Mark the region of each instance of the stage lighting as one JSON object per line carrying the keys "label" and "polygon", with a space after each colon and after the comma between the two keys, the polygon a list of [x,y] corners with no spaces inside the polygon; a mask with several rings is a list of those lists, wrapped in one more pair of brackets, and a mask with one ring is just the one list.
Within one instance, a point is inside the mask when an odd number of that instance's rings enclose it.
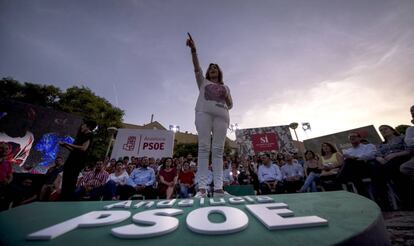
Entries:
{"label": "stage lighting", "polygon": [[176,125],[169,125],[169,130],[174,132],[175,133],[180,131],[180,126]]}

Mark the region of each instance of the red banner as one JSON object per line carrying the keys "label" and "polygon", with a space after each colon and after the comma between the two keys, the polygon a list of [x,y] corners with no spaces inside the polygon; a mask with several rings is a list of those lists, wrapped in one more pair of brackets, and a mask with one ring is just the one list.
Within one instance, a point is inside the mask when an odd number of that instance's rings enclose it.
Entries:
{"label": "red banner", "polygon": [[251,139],[253,146],[254,152],[256,153],[260,152],[277,151],[279,150],[278,137],[277,133],[266,133],[262,134],[255,134],[251,135]]}

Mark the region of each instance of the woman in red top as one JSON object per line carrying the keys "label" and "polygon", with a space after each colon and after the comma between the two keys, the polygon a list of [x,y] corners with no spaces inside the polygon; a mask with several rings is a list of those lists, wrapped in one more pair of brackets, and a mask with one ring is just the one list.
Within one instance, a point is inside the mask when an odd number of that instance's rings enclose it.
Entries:
{"label": "woman in red top", "polygon": [[158,189],[159,193],[159,197],[162,198],[171,199],[174,193],[175,187],[177,183],[177,170],[173,167],[172,166],[173,159],[169,157],[165,159],[161,169],[159,173],[159,185]]}
{"label": "woman in red top", "polygon": [[180,198],[188,198],[190,193],[193,193],[194,187],[194,176],[195,178],[194,172],[190,170],[190,163],[186,161],[184,161],[182,170],[179,175],[178,180],[178,181],[180,185]]}

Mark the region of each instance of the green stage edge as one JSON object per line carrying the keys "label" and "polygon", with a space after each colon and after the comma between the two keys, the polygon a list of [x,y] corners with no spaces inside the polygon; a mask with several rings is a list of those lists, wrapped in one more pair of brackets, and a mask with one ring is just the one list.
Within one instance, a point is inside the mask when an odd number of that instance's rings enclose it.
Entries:
{"label": "green stage edge", "polygon": [[[24,238],[29,234],[64,221],[92,211],[103,210],[105,205],[112,204],[116,202],[110,201],[88,202],[37,202],[5,211],[0,213],[0,245],[88,245],[98,246],[111,245],[149,245],[154,246],[163,245],[178,245],[182,246],[189,245],[234,245],[238,246],[245,245],[255,246],[262,245],[319,245],[389,245],[389,240],[384,225],[380,209],[374,202],[361,196],[344,191],[328,192],[293,194],[269,195],[277,202],[288,203],[289,209],[293,211],[296,217],[315,215],[328,220],[328,225],[316,227],[295,229],[269,230],[244,207],[247,203],[239,205],[231,205],[226,198],[226,206],[236,207],[242,210],[249,218],[249,223],[246,229],[237,233],[225,235],[216,235],[212,236],[197,234],[188,229],[185,222],[186,217],[189,212],[199,207],[199,199],[194,199],[194,207],[181,208],[185,213],[174,217],[180,221],[178,229],[166,235],[143,239],[119,239],[111,234],[110,229],[123,225],[131,224],[133,214],[147,209],[141,208],[134,208],[128,209],[132,213],[131,217],[121,223],[101,227],[76,229],[49,241],[28,241]],[[206,198],[204,207],[209,204]],[[133,201],[132,206],[136,204],[137,201]],[[178,208],[176,201],[174,208]],[[216,222],[217,218],[211,220]],[[125,210],[117,208],[115,210]]]}

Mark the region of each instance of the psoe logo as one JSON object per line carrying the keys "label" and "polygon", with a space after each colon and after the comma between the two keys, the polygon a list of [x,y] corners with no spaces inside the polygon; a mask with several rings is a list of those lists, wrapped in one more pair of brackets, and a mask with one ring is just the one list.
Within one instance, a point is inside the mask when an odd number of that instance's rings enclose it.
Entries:
{"label": "psoe logo", "polygon": [[[110,233],[114,236],[121,239],[129,239],[152,238],[171,233],[179,227],[179,221],[176,216],[185,215],[182,208],[187,207],[192,207],[199,202],[199,207],[190,210],[186,217],[185,223],[188,229],[194,233],[208,235],[220,235],[237,233],[242,231],[248,227],[249,219],[245,212],[238,208],[230,206],[226,206],[226,200],[223,198],[211,198],[209,199],[202,198],[198,199],[193,199],[153,201],[140,201],[133,206],[131,200],[119,202],[105,206],[103,210],[90,212],[35,232],[27,235],[26,240],[50,240],[81,227],[86,227],[90,228],[109,225],[114,225],[132,217],[132,222],[126,225],[116,226],[110,229]],[[272,197],[264,196],[244,196],[242,197],[230,197],[227,202],[233,205],[241,204],[245,204],[246,210],[265,226],[269,230],[275,230],[291,228],[299,228],[321,226],[329,225],[327,220],[317,216],[305,216],[295,217],[293,212],[289,209],[287,204],[275,202]],[[224,216],[225,221],[219,223],[210,221],[209,216],[215,212]],[[132,215],[130,209],[142,208],[146,209]]]}
{"label": "psoe logo", "polygon": [[130,151],[134,150],[136,141],[136,136],[129,136],[127,140],[127,143],[125,144],[123,144],[123,150]]}

